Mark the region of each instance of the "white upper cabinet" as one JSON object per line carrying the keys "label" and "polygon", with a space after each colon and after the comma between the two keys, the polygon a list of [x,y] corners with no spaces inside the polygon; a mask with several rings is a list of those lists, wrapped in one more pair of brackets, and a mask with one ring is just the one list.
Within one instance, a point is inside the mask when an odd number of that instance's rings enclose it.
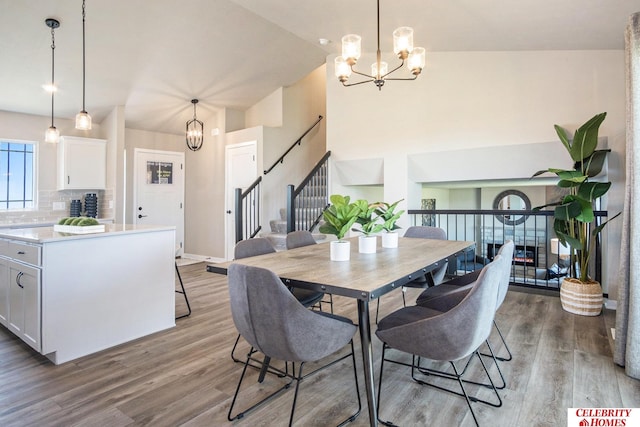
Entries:
{"label": "white upper cabinet", "polygon": [[58,175],[57,190],[103,190],[106,186],[106,140],[88,138],[64,136],[60,138],[58,145]]}

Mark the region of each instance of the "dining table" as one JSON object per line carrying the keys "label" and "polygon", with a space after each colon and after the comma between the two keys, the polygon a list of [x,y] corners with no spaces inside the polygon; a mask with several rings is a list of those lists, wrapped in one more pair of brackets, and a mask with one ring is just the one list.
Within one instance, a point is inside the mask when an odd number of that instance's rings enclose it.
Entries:
{"label": "dining table", "polygon": [[280,277],[287,286],[296,287],[352,298],[357,301],[357,309],[368,413],[371,426],[377,426],[378,422],[377,417],[369,308],[369,303],[394,290],[420,277],[429,276],[432,271],[451,259],[455,266],[455,257],[465,252],[475,250],[475,242],[469,241],[445,240],[399,237],[397,248],[384,248],[378,241],[375,253],[359,253],[358,248],[358,237],[346,239],[351,242],[349,261],[332,261],[330,257],[330,244],[323,243],[220,263],[206,265],[208,271],[225,275],[231,262],[268,269]]}

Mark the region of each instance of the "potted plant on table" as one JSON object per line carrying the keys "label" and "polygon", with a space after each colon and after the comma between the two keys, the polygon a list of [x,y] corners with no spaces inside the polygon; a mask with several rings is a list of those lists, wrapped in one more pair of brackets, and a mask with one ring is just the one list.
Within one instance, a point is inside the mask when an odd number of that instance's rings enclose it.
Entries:
{"label": "potted plant on table", "polygon": [[395,224],[397,221],[404,212],[404,210],[402,210],[395,212],[397,206],[403,199],[401,199],[391,204],[385,202],[381,202],[381,206],[377,208],[377,213],[382,220],[382,228],[384,232],[382,235],[382,247],[389,248],[396,248],[398,245],[398,234],[395,230],[401,228]]}
{"label": "potted plant on table", "polygon": [[320,226],[319,231],[326,234],[334,234],[338,240],[330,242],[330,248],[331,260],[336,261],[345,261],[350,259],[350,242],[343,239],[346,234],[357,221],[360,210],[356,203],[350,203],[350,196],[332,195],[330,197],[331,205],[324,211],[323,216],[325,223]]}
{"label": "potted plant on table", "polygon": [[574,163],[574,168],[569,170],[552,168],[536,172],[534,177],[547,172],[556,174],[559,179],[557,186],[570,191],[561,201],[535,208],[539,209],[548,206],[554,206],[554,230],[560,242],[570,248],[571,265],[570,275],[564,279],[561,285],[560,299],[564,310],[576,314],[596,316],[601,312],[603,300],[601,284],[589,277],[589,264],[598,236],[609,221],[617,217],[619,213],[598,225],[594,225],[595,220],[594,207],[595,201],[608,192],[611,182],[599,182],[589,180],[601,173],[609,149],[597,150],[599,126],[607,116],[605,112],[596,115],[576,130],[572,140],[567,136],[567,132],[558,125],[554,125],[556,132]]}
{"label": "potted plant on table", "polygon": [[363,235],[359,237],[359,253],[376,253],[377,237],[375,233],[381,232],[383,228],[382,224],[378,222],[379,216],[376,211],[383,205],[379,202],[370,204],[367,200],[361,199],[355,202],[359,209],[359,213],[356,222],[360,225],[359,229],[353,229],[353,231],[360,231]]}

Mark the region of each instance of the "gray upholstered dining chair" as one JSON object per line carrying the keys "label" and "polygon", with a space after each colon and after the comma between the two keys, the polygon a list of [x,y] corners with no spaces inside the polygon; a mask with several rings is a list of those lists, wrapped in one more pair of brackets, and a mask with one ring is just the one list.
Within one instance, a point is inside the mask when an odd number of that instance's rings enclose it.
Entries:
{"label": "gray upholstered dining chair", "polygon": [[[267,238],[252,238],[237,242],[234,248],[234,259],[240,259],[277,252]],[[304,307],[311,307],[319,303],[325,295],[321,292],[319,292],[303,289],[289,289]],[[234,362],[243,362],[234,355],[241,336],[239,333],[231,352],[231,357]]]}
{"label": "gray upholstered dining chair", "polygon": [[312,234],[312,233],[306,230],[295,230],[297,231],[289,232],[286,236],[286,249],[292,249],[316,244],[317,243]]}
{"label": "gray upholstered dining chair", "polygon": [[[478,270],[442,283],[437,286],[425,289],[417,298],[416,303],[418,305],[442,311],[448,310],[459,303],[474,285],[479,275],[481,270]],[[500,308],[506,297],[510,283],[511,267],[515,245],[512,240],[509,240],[500,247],[498,254],[504,259],[497,299],[496,310]],[[497,323],[494,318],[494,325],[503,344],[508,355],[507,357],[496,356],[496,359],[503,361],[511,361],[513,356]]]}
{"label": "gray upholstered dining chair", "polygon": [[[292,382],[297,381],[288,425],[293,425],[295,409],[301,381],[316,372],[350,357],[353,364],[355,384],[355,393],[358,403],[358,410],[348,417],[343,423],[354,420],[361,410],[355,358],[352,339],[358,327],[349,319],[331,314],[306,309],[290,292],[277,275],[266,269],[231,263],[228,270],[228,283],[232,316],[235,325],[239,332],[252,346],[247,356],[228,414],[229,421],[241,418],[248,412],[289,388]],[[251,356],[254,351],[260,351],[267,357],[293,363],[292,373],[283,375],[289,379],[283,386],[248,408],[233,416],[233,412]],[[350,344],[351,350],[348,354],[336,356],[331,362],[303,376],[303,368],[306,362],[319,361],[339,351]],[[299,367],[296,373],[296,363]]]}
{"label": "gray upholstered dining chair", "polygon": [[[500,279],[502,272],[501,256],[496,256],[493,262],[483,268],[475,284],[458,304],[449,310],[444,312],[421,306],[411,306],[400,309],[379,321],[376,334],[383,344],[378,393],[378,419],[380,417],[383,383],[383,373],[385,362],[389,362],[410,367],[413,380],[421,385],[426,385],[464,397],[476,424],[479,425],[470,401],[485,403],[497,407],[502,406],[502,400],[479,353],[479,348],[487,339],[490,334],[494,317]],[[488,378],[490,386],[497,398],[496,402],[480,399],[476,396],[469,397],[464,385],[463,372],[459,372],[454,362],[476,355]],[[459,392],[426,381],[417,375],[425,371],[429,374],[457,380],[461,391]],[[444,372],[420,368],[416,363],[416,358],[421,358],[449,362],[453,372]],[[391,348],[413,355],[411,364],[397,360],[387,358],[386,354]]]}
{"label": "gray upholstered dining chair", "polygon": [[[287,250],[301,247],[313,245],[318,244],[310,231],[306,230],[295,230],[297,231],[289,232],[286,236],[286,246]],[[333,313],[333,303],[332,294],[324,294],[328,296],[328,300],[322,299],[319,301],[321,312],[322,310],[322,304],[329,304],[331,313]],[[301,289],[296,291],[302,291]],[[294,289],[294,294],[296,292]]]}
{"label": "gray upholstered dining chair", "polygon": [[[428,288],[429,286],[438,285],[444,278],[447,271],[448,262],[446,261],[429,273],[429,277],[422,275],[410,282],[404,285],[402,290],[403,306],[406,306],[405,293],[406,288]],[[442,228],[430,226],[410,226],[405,232],[404,237],[411,238],[436,239],[443,240],[447,239],[446,231]],[[378,298],[376,310],[376,324],[378,320],[380,298]]]}

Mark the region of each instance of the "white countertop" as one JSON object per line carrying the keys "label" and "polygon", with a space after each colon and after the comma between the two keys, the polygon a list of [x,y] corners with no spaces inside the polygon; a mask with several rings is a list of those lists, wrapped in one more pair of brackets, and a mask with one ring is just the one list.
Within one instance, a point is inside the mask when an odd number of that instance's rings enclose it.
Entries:
{"label": "white countertop", "polygon": [[42,243],[75,239],[99,238],[109,236],[116,234],[124,234],[139,233],[169,230],[175,230],[175,226],[140,225],[126,224],[105,224],[105,231],[86,234],[77,234],[63,233],[54,231],[52,226],[43,227],[8,229],[0,229],[0,238],[13,239],[33,243]]}

